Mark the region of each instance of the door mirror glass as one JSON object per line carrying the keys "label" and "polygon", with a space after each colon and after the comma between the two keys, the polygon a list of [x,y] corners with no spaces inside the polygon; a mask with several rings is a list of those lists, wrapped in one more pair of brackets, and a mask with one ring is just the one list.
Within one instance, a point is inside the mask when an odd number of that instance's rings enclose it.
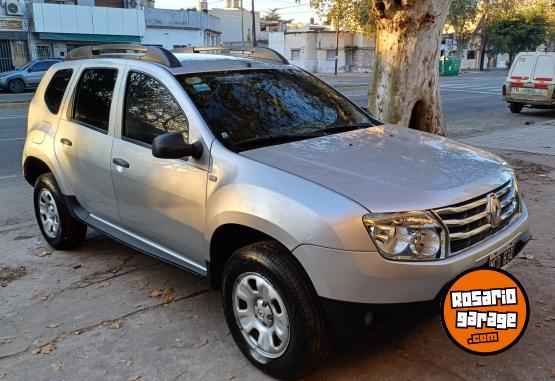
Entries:
{"label": "door mirror glass", "polygon": [[166,159],[177,159],[189,157],[193,157],[198,160],[202,156],[203,150],[203,144],[199,141],[192,144],[189,144],[185,141],[183,133],[179,132],[175,132],[173,133],[167,133],[156,137],[152,142],[152,153],[154,157]]}
{"label": "door mirror glass", "polygon": [[34,71],[33,67],[29,67],[27,70],[28,73],[29,71],[29,73]]}

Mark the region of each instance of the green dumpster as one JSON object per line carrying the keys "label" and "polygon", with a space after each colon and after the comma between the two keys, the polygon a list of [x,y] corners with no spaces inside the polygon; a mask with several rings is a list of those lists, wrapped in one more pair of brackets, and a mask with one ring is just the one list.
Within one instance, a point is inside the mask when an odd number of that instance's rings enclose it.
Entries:
{"label": "green dumpster", "polygon": [[441,76],[458,76],[460,71],[461,59],[457,56],[442,56],[439,60],[439,70]]}

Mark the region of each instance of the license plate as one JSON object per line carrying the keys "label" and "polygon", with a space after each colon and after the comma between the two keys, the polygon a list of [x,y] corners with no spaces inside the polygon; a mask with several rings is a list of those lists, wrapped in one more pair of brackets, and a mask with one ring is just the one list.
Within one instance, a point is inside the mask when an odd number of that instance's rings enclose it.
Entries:
{"label": "license plate", "polygon": [[549,90],[545,89],[524,88],[517,88],[513,87],[510,91],[514,94],[527,95],[532,95],[547,96]]}
{"label": "license plate", "polygon": [[489,267],[500,268],[504,266],[510,262],[514,258],[515,254],[515,246],[513,241],[508,246],[495,252],[490,255],[489,260]]}

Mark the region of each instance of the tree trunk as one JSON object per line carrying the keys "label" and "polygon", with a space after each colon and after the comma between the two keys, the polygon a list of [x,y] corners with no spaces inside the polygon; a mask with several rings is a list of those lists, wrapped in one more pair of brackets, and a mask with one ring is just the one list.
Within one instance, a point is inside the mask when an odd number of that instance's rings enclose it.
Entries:
{"label": "tree trunk", "polygon": [[442,33],[450,4],[452,0],[372,0],[371,10],[376,20],[376,52],[372,85],[369,91],[369,106],[379,119],[411,128],[442,135],[446,135],[439,90],[439,80],[438,59]]}

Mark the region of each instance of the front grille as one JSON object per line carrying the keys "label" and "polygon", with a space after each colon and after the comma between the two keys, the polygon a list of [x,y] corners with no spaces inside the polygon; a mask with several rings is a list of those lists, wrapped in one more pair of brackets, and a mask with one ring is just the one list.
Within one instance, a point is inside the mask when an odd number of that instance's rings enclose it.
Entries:
{"label": "front grille", "polygon": [[[519,207],[518,195],[512,179],[500,187],[489,193],[471,200],[451,206],[435,210],[448,229],[449,233],[450,253],[455,254],[486,239],[507,226],[518,211]],[[499,198],[501,209],[501,217],[498,226],[493,227],[488,210],[488,197],[492,192]]]}

